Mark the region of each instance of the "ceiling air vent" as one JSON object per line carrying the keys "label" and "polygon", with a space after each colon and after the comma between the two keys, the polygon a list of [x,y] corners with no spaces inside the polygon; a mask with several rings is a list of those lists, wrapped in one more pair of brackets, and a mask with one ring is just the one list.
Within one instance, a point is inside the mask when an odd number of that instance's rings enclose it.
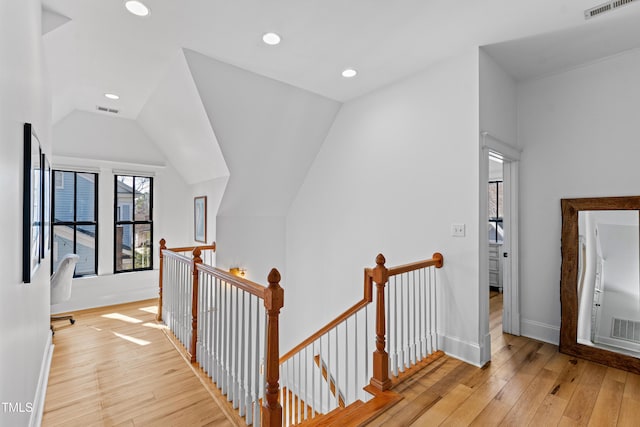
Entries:
{"label": "ceiling air vent", "polygon": [[119,110],[111,108],[109,108],[97,105],[96,108],[99,111],[116,114],[120,113],[119,112]]}
{"label": "ceiling air vent", "polygon": [[615,0],[613,1],[609,1],[589,9],[585,10],[584,15],[585,15],[585,19],[589,19],[600,15],[631,3],[638,0]]}
{"label": "ceiling air vent", "polygon": [[633,342],[640,343],[640,322],[625,319],[613,318],[612,338],[616,338]]}

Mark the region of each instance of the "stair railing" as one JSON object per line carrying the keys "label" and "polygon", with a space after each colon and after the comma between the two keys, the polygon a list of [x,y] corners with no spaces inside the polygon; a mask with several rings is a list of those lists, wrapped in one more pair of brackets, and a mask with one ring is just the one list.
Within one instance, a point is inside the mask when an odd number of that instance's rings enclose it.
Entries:
{"label": "stair railing", "polygon": [[397,377],[408,369],[438,350],[437,335],[437,308],[436,269],[443,267],[443,256],[439,253],[434,253],[431,259],[390,268],[385,267],[386,260],[381,253],[376,259],[376,267],[368,271],[376,285],[377,291],[376,332],[376,349],[373,355],[373,376],[370,384],[382,391],[391,387],[391,377]]}
{"label": "stair railing", "polygon": [[193,259],[166,248],[163,238],[160,253],[161,287],[164,298],[160,311],[162,318],[187,351],[192,363],[197,362],[248,425],[282,426],[282,408],[278,400],[279,392],[279,314],[284,302],[284,293],[279,283],[281,278],[278,270],[272,269],[268,277],[268,287],[263,286],[202,263],[200,246],[193,249]]}
{"label": "stair railing", "polygon": [[373,325],[373,318],[369,309],[372,298],[372,286],[371,281],[365,274],[364,295],[362,299],[308,338],[303,341],[280,358],[281,395],[280,400],[283,407],[283,425],[295,425],[340,407],[346,407],[358,400],[367,400],[368,396],[363,389],[367,384],[371,375],[369,353],[372,343],[369,325]]}
{"label": "stair railing", "polygon": [[[370,386],[382,391],[389,389],[392,383],[390,376],[398,376],[398,370],[402,371],[428,357],[437,350],[437,344],[435,268],[443,266],[443,256],[436,252],[431,259],[387,269],[384,256],[380,253],[376,258],[376,267],[364,269],[364,294],[361,300],[280,358],[280,375],[281,381],[280,400],[283,410],[283,425],[295,425],[342,407],[346,407],[359,400],[366,401],[372,396],[364,389]],[[373,301],[373,287],[376,283],[376,310],[370,310],[369,306]],[[369,348],[374,348],[373,361],[370,362]],[[375,324],[375,336],[370,333],[370,327]],[[389,353],[393,356],[391,363]]]}

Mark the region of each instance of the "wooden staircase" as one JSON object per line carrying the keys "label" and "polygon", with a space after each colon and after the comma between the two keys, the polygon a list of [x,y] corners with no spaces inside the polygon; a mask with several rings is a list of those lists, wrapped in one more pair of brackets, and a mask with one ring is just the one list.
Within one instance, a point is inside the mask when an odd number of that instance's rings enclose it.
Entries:
{"label": "wooden staircase", "polygon": [[421,371],[425,369],[445,355],[442,351],[438,351],[406,371],[401,376],[394,380],[391,389],[386,391],[382,391],[370,385],[364,389],[374,397],[366,403],[359,400],[345,407],[339,407],[328,413],[298,424],[305,427],[327,427],[331,426],[340,427],[353,427],[366,425],[380,416],[404,398],[393,389],[407,381],[411,381],[412,376],[419,376]]}
{"label": "wooden staircase", "polygon": [[203,263],[202,250],[215,250],[215,246],[168,248],[164,239],[160,240],[160,268],[158,321],[165,321],[184,349],[190,362],[201,369],[229,403],[229,409],[238,412],[246,424],[267,427],[302,425],[362,425],[402,399],[391,389],[433,356],[437,349],[436,282],[435,269],[443,267],[443,256],[437,252],[429,259],[389,268],[385,266],[385,256],[378,254],[375,268],[365,268],[363,298],[340,315],[280,358],[279,351],[279,315],[284,303],[284,291],[280,284],[280,273],[273,268],[267,278],[268,286],[258,284]]}

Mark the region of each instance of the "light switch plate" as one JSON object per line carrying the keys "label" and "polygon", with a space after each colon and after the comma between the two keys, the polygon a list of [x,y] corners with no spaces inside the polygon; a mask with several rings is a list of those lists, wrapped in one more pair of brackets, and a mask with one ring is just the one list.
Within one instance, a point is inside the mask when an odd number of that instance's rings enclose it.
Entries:
{"label": "light switch plate", "polygon": [[451,227],[451,236],[456,237],[464,237],[465,235],[465,224],[452,224]]}

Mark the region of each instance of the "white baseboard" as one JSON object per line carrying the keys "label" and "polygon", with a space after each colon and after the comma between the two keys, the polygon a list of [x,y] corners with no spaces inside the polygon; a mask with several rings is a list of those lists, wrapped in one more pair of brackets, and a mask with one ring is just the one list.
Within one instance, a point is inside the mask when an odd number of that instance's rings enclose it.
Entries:
{"label": "white baseboard", "polygon": [[30,427],[40,427],[42,420],[49,375],[54,348],[52,341],[52,334],[49,332],[47,341],[45,345],[37,387],[33,402],[33,410],[30,417],[29,424]]}
{"label": "white baseboard", "polygon": [[560,328],[556,326],[530,320],[523,319],[521,322],[521,335],[530,338],[556,345],[560,344],[559,343]]}
{"label": "white baseboard", "polygon": [[[449,356],[453,357],[468,363],[479,367],[483,366],[483,350],[479,344],[466,341],[456,337],[452,337],[438,334],[438,340],[439,348]],[[489,350],[490,348],[490,342],[489,344]]]}
{"label": "white baseboard", "polygon": [[56,314],[82,310],[94,308],[114,305],[156,298],[158,297],[158,291],[157,287],[149,289],[139,289],[130,291],[125,293],[104,295],[83,299],[75,299],[75,300],[51,306],[51,314]]}

